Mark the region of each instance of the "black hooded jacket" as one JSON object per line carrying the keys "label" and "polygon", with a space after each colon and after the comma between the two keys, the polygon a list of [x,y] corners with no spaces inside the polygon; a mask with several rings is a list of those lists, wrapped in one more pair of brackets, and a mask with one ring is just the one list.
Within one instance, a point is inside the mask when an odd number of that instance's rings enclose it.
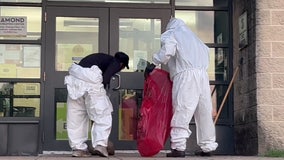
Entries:
{"label": "black hooded jacket", "polygon": [[103,79],[103,83],[105,87],[110,83],[110,81],[111,77],[121,70],[121,68],[120,61],[113,56],[103,53],[94,53],[85,57],[77,64],[85,68],[90,68],[94,65],[98,66],[102,72]]}

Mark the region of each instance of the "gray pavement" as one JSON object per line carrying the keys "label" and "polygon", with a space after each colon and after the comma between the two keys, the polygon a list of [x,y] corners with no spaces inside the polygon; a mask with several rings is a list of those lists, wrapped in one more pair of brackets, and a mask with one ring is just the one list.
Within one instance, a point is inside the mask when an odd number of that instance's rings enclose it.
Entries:
{"label": "gray pavement", "polygon": [[233,156],[223,155],[225,156],[216,155],[209,157],[205,157],[189,156],[191,155],[184,157],[186,158],[168,158],[167,159],[165,151],[164,153],[159,153],[159,154],[152,157],[142,157],[137,153],[126,153],[120,152],[122,153],[117,153],[113,156],[106,158],[95,156],[90,157],[86,158],[77,158],[71,157],[70,153],[57,153],[49,152],[51,153],[46,153],[36,156],[0,156],[0,160],[71,160],[81,159],[86,160],[107,160],[105,159],[114,160],[284,160],[284,158],[273,158],[269,157],[251,156]]}

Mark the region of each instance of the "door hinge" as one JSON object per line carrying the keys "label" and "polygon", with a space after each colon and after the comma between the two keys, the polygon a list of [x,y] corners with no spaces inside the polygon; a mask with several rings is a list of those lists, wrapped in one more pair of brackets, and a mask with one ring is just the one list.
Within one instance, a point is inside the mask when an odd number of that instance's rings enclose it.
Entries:
{"label": "door hinge", "polygon": [[46,77],[46,73],[44,71],[43,76],[43,80],[45,83]]}
{"label": "door hinge", "polygon": [[44,15],[45,17],[44,18],[44,22],[47,22],[47,13],[46,11]]}

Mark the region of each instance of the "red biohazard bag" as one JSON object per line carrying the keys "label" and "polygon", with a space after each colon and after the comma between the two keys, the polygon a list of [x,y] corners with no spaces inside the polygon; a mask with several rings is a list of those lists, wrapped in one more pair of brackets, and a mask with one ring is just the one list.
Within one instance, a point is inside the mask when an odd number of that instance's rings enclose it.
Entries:
{"label": "red biohazard bag", "polygon": [[141,156],[148,157],[153,156],[160,152],[161,149],[163,149],[167,139],[168,139],[170,132],[170,124],[172,116],[172,83],[169,78],[169,73],[163,70],[159,69],[154,69],[151,73],[147,78],[144,84],[144,88],[143,99],[139,114],[138,124],[137,131],[137,147],[139,152]]}

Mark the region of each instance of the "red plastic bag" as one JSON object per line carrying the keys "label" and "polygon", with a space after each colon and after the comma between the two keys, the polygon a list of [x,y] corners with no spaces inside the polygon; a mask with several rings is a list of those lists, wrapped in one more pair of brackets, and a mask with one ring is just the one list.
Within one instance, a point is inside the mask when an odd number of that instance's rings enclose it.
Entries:
{"label": "red plastic bag", "polygon": [[167,139],[168,139],[170,132],[170,124],[172,116],[172,83],[169,78],[169,73],[163,70],[159,69],[154,69],[148,77],[145,82],[144,87],[143,99],[142,104],[140,110],[140,116],[138,121],[137,138],[137,147],[139,152],[141,156],[148,157],[153,156],[160,152],[161,149],[163,149]]}

